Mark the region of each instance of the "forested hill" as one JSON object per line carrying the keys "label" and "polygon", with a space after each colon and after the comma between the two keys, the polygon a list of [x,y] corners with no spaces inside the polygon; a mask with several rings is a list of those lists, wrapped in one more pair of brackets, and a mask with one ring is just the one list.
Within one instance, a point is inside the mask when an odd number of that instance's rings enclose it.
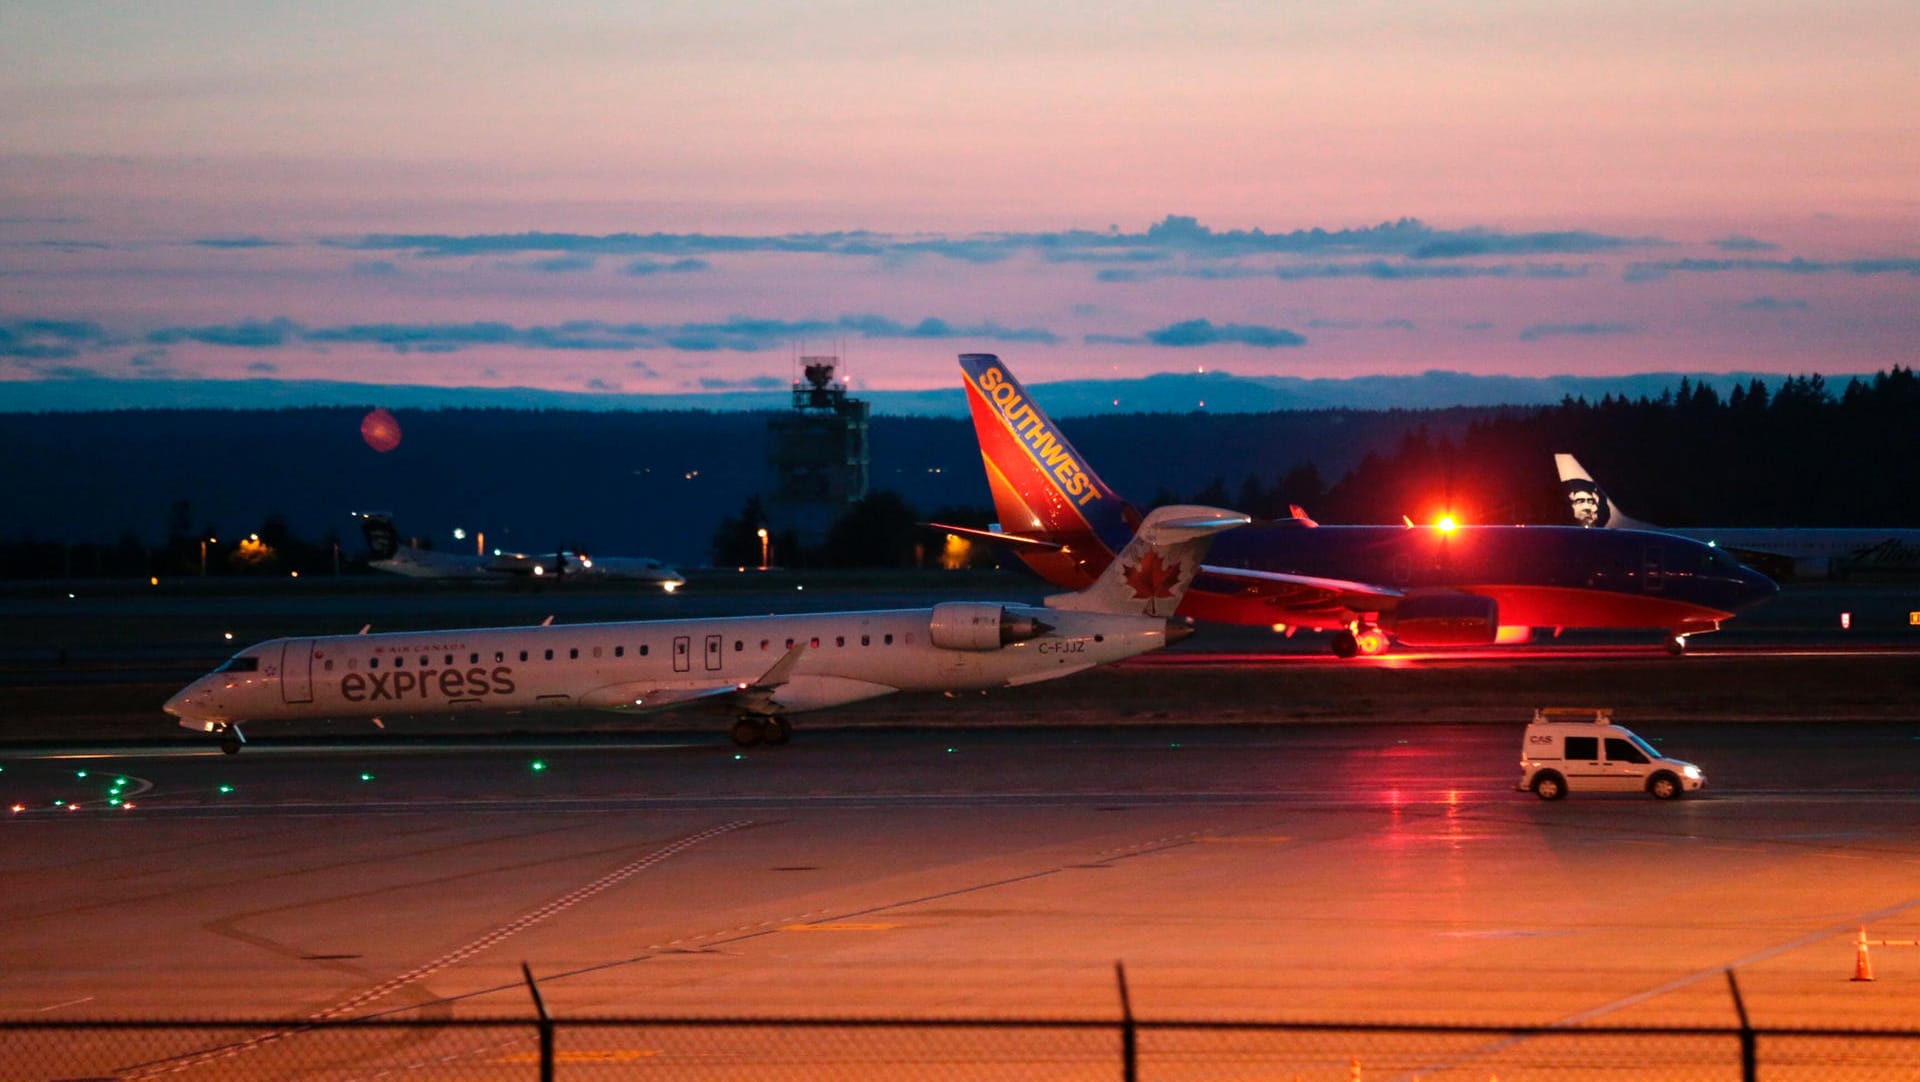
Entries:
{"label": "forested hill", "polygon": [[[361,408],[315,408],[269,411],[141,411],[0,415],[0,498],[9,509],[0,538],[112,542],[129,531],[150,543],[173,531],[246,532],[279,515],[296,534],[316,541],[337,530],[352,551],[360,546],[350,511],[391,510],[403,532],[442,538],[453,526],[487,530],[488,544],[533,550],[573,544],[609,554],[644,554],[702,564],[713,529],[753,495],[770,495],[768,413],[459,410],[397,411],[403,439],[391,453],[377,453],[360,438]],[[1370,450],[1390,450],[1416,426],[1456,434],[1485,409],[1414,413],[1320,412],[1282,414],[1107,416],[1067,423],[1066,430],[1112,484],[1143,502],[1162,489],[1189,493],[1215,478],[1272,477],[1311,459],[1337,477]],[[920,511],[989,504],[972,423],[958,418],[878,417],[871,423],[872,488],[895,491]],[[188,504],[187,524],[176,523],[180,500]]]}
{"label": "forested hill", "polygon": [[[0,415],[0,542],[159,543],[170,535],[245,534],[271,518],[304,539],[362,549],[349,511],[393,511],[402,531],[445,540],[454,526],[486,531],[488,544],[533,551],[564,545],[610,554],[647,554],[694,566],[708,562],[715,528],[752,497],[769,495],[766,413],[467,410],[399,411],[403,440],[391,453],[374,452],[360,437],[361,407],[270,411],[143,411]],[[1920,525],[1920,391],[1910,369],[1831,386],[1814,377],[1720,393],[1686,386],[1659,399],[1572,401],[1544,408],[1098,416],[1063,421],[1065,432],[1112,486],[1141,504],[1201,496],[1260,514],[1283,513],[1291,501],[1325,522],[1388,522],[1453,510],[1468,521],[1560,523],[1564,514],[1550,454],[1574,451],[1630,514],[1667,525]],[[986,508],[988,496],[970,423],[952,418],[878,417],[872,421],[872,487],[896,493],[924,518],[952,508]]]}

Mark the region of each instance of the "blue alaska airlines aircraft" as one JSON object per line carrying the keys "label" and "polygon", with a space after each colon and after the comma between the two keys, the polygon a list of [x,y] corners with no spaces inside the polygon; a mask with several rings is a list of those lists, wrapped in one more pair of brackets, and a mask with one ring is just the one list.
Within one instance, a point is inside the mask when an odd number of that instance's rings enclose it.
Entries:
{"label": "blue alaska airlines aircraft", "polygon": [[[1332,650],[1341,657],[1384,652],[1392,640],[1413,648],[1527,641],[1535,628],[1647,628],[1665,631],[1669,652],[1684,653],[1688,635],[1717,630],[1723,620],[1775,593],[1774,582],[1724,553],[1696,541],[1660,533],[1547,526],[1320,526],[1303,517],[1253,524],[1220,536],[1178,613],[1200,620],[1332,632]],[[1141,520],[1140,512],[1108,487],[994,354],[962,354],[959,361],[1000,527],[992,533],[947,528],[1009,545],[1038,575],[1061,588],[1080,589],[1098,577]]]}
{"label": "blue alaska airlines aircraft", "polygon": [[1912,571],[1920,568],[1920,529],[1869,527],[1670,527],[1654,525],[1627,516],[1572,454],[1556,453],[1554,462],[1575,524],[1582,527],[1647,530],[1671,533],[1711,544],[1768,573],[1800,579],[1838,578],[1852,571]]}

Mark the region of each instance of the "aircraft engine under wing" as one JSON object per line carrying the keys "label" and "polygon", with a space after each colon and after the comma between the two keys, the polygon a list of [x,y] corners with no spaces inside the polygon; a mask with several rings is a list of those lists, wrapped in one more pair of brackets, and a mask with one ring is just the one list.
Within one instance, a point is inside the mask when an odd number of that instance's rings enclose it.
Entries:
{"label": "aircraft engine under wing", "polygon": [[969,651],[990,651],[1047,633],[1052,627],[1037,618],[1009,613],[1005,606],[990,603],[950,602],[934,606],[930,624],[930,641],[939,648]]}
{"label": "aircraft engine under wing", "polygon": [[1406,646],[1423,647],[1480,645],[1494,643],[1498,634],[1498,606],[1494,599],[1473,594],[1450,592],[1410,596],[1401,601],[1383,622],[1397,640]]}

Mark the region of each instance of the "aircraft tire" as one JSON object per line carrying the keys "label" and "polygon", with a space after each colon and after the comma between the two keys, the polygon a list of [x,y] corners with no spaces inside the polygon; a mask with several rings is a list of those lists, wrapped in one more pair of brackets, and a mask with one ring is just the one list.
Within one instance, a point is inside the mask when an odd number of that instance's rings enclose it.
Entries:
{"label": "aircraft tire", "polygon": [[1670,800],[1676,798],[1684,791],[1678,778],[1668,772],[1663,771],[1655,774],[1648,781],[1647,792],[1657,800]]}
{"label": "aircraft tire", "polygon": [[1566,791],[1564,779],[1557,773],[1550,771],[1544,771],[1535,777],[1532,788],[1535,795],[1544,801],[1556,801],[1564,798]]}
{"label": "aircraft tire", "polygon": [[761,719],[753,717],[741,717],[734,722],[731,731],[731,738],[734,744],[741,747],[750,747],[760,744],[766,736],[765,727]]}
{"label": "aircraft tire", "polygon": [[1344,659],[1348,659],[1357,655],[1359,648],[1356,638],[1351,631],[1344,630],[1334,635],[1331,641],[1331,649],[1335,656]]}
{"label": "aircraft tire", "polygon": [[791,724],[781,717],[775,716],[766,718],[764,722],[764,741],[769,745],[777,746],[787,744],[791,737]]}
{"label": "aircraft tire", "polygon": [[1665,646],[1666,650],[1670,655],[1678,657],[1686,654],[1688,646],[1687,636],[1677,634],[1669,636]]}
{"label": "aircraft tire", "polygon": [[242,743],[239,737],[229,733],[221,739],[220,746],[221,751],[227,755],[237,755],[241,749]]}

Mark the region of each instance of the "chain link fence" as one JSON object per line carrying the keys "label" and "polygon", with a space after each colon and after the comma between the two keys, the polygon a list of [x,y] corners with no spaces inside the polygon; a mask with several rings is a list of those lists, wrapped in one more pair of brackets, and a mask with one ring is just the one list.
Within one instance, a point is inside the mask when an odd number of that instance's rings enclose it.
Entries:
{"label": "chain link fence", "polygon": [[612,1018],[520,1019],[400,1019],[305,1021],[0,1021],[0,1080],[7,1082],[172,1079],[368,1082],[384,1079],[601,1082],[610,1079],[724,1082],[753,1079],[1043,1080],[1050,1082],[1293,1080],[1304,1082],[1611,1080],[1826,1080],[1920,1078],[1920,1031],[1473,1027],[1103,1020],[649,1019]]}

